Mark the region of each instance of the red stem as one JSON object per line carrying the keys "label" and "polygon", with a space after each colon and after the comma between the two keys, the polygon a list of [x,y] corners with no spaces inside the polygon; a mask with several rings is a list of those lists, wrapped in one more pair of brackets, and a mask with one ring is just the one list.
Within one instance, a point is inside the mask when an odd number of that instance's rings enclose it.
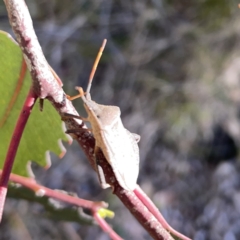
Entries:
{"label": "red stem", "polygon": [[137,184],[136,190],[135,188],[134,192],[136,195],[154,216],[161,224],[162,226],[172,234],[179,238],[183,240],[191,240],[191,239],[182,234],[171,227],[162,215],[158,209],[151,200],[143,191]]}
{"label": "red stem", "polygon": [[[106,208],[108,204],[104,202],[94,202],[86,200],[73,196],[67,194],[62,192],[50,189],[46,187],[40,185],[33,179],[24,177],[14,174],[10,174],[10,176],[9,180],[16,183],[20,184],[25,187],[39,193],[48,197],[54,198],[77,206],[86,208],[91,210],[94,218],[101,228],[104,231],[114,240],[122,240],[122,239],[109,225],[97,212],[99,208]],[[0,177],[2,173],[2,170],[0,170]],[[7,190],[6,187],[5,190]]]}
{"label": "red stem", "polygon": [[2,214],[6,196],[8,182],[12,168],[17,151],[21,138],[24,129],[32,109],[36,101],[37,97],[33,92],[31,87],[25,101],[25,102],[21,111],[16,125],[11,139],[4,165],[2,173],[0,180],[0,221],[1,223]]}
{"label": "red stem", "polygon": [[[109,205],[108,204],[104,202],[94,202],[83,199],[76,197],[68,195],[59,191],[53,190],[43,186],[39,184],[33,179],[25,177],[20,176],[12,173],[10,176],[9,180],[13,182],[17,183],[31,190],[44,196],[44,195],[53,198],[72,204],[78,206],[90,209],[90,210],[95,211],[99,209],[100,208],[105,208]],[[0,176],[2,172],[0,169]]]}
{"label": "red stem", "polygon": [[[61,86],[60,82],[56,80],[51,71],[42,52],[40,45],[38,41],[32,25],[32,21],[24,0],[4,0],[7,8],[9,19],[18,42],[21,47],[33,80],[33,86],[38,95],[41,99],[48,97],[48,98],[56,109],[62,116],[64,112],[77,115],[76,111],[68,99],[67,100]],[[161,225],[151,212],[146,209],[143,203],[134,193],[123,190],[119,185],[111,168],[108,163],[104,169],[103,164],[108,162],[103,156],[102,158],[103,163],[102,167],[108,183],[117,182],[114,185],[114,192],[122,201],[143,226],[151,235],[154,239],[172,239],[169,233]],[[80,133],[74,136],[85,152],[94,168],[94,159],[93,150],[95,145],[93,136]],[[68,130],[81,128],[83,127],[82,122],[73,119],[64,120]],[[0,202],[1,200],[1,194],[4,196],[6,188],[2,187],[0,190]],[[0,213],[3,206],[0,205]]]}
{"label": "red stem", "polygon": [[93,214],[94,218],[98,223],[101,228],[112,238],[110,239],[117,240],[123,240],[108,224],[97,212],[94,212]]}

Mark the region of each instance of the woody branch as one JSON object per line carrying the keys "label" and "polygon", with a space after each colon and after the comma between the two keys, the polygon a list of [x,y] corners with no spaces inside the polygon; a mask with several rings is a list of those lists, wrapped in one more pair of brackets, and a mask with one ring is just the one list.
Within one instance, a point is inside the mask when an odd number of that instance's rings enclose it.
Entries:
{"label": "woody branch", "polygon": [[[42,52],[42,50],[35,33],[29,12],[24,0],[4,0],[8,12],[9,20],[16,37],[17,41],[21,48],[27,65],[32,77],[32,88],[36,95],[41,99],[48,99],[52,104],[60,115],[61,116],[65,113],[79,115],[71,103],[66,97],[66,95],[61,86],[61,84],[54,76]],[[152,214],[152,213],[148,211],[142,202],[138,199],[134,193],[122,189],[118,183],[110,166],[107,162],[104,156],[100,153],[99,159],[107,180],[114,188],[114,192],[138,220],[154,239],[173,239],[169,233],[162,226]],[[91,133],[81,132],[72,134],[73,138],[76,139],[88,158],[90,164],[94,167],[94,159],[93,152],[95,141]],[[81,128],[84,126],[81,120],[66,118],[68,119],[63,119],[68,130]]]}

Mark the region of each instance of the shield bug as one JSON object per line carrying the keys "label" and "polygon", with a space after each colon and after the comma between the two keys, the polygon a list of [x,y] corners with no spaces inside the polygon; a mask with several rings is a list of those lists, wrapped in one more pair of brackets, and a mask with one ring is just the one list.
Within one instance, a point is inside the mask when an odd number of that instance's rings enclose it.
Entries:
{"label": "shield bug", "polygon": [[[73,97],[68,97],[71,100],[81,97],[83,101],[85,109],[89,117],[84,118],[67,114],[67,116],[80,118],[84,121],[88,121],[91,125],[91,132],[93,133],[95,140],[95,154],[100,149],[111,166],[118,182],[125,190],[135,190],[137,179],[139,172],[139,150],[137,142],[140,140],[140,136],[130,132],[124,127],[120,117],[121,113],[120,108],[116,106],[112,106],[102,105],[97,103],[91,99],[90,91],[94,75],[99,61],[106,44],[106,38],[103,42],[93,66],[90,76],[86,92],[84,93],[81,87],[75,87],[79,92],[79,94]],[[105,188],[109,186],[106,182],[102,169],[97,166],[98,174],[102,187]]]}

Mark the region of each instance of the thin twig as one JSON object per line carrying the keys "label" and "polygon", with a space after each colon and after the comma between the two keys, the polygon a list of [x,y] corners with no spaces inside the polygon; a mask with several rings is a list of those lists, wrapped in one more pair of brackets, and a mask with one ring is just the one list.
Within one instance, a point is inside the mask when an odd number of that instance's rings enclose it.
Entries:
{"label": "thin twig", "polygon": [[123,240],[119,235],[118,236],[114,230],[113,232],[113,230],[103,218],[96,212],[93,213],[94,218],[105,232],[112,238],[110,239],[117,240]]}
{"label": "thin twig", "polygon": [[12,168],[17,151],[23,131],[30,115],[32,109],[34,105],[37,98],[37,97],[33,91],[31,87],[27,96],[24,104],[20,114],[16,125],[13,133],[7,153],[2,173],[0,180],[0,223],[1,221],[2,215],[7,191],[7,187],[9,178]]}
{"label": "thin twig", "polygon": [[[15,183],[17,183],[29,189],[30,189],[40,196],[45,196],[57,199],[77,206],[86,208],[92,211],[96,211],[100,208],[105,208],[109,205],[105,202],[94,202],[68,195],[62,192],[50,189],[39,184],[33,179],[25,177],[20,176],[16,174],[11,174],[9,180]],[[0,171],[0,175],[1,177],[3,171],[1,169]]]}
{"label": "thin twig", "polygon": [[102,168],[104,172],[104,174],[106,178],[106,182],[111,184],[113,187],[113,193],[118,196],[118,197],[139,222],[145,229],[154,239],[167,240],[173,240],[173,238],[170,234],[154,216],[137,196],[134,191],[128,191],[123,189],[119,184],[115,176],[111,167],[107,161],[105,161],[104,155],[100,150],[97,154],[98,163]]}
{"label": "thin twig", "polygon": [[[19,44],[21,48],[33,80],[33,88],[38,97],[43,99],[48,98],[59,113],[61,117],[66,113],[78,115],[71,102],[68,100],[59,83],[54,77],[46,60],[43,54],[32,25],[32,21],[26,5],[23,0],[4,0],[7,8],[10,22]],[[116,179],[111,167],[108,163],[104,156],[102,156],[100,161],[107,180],[114,188],[114,192],[142,225],[154,239],[173,239],[169,233],[164,229],[160,223],[137,197],[134,193],[122,189]],[[72,134],[82,148],[94,170],[94,154],[95,140],[90,132],[85,132],[81,132]],[[68,119],[63,119],[65,122],[68,130],[81,128],[84,127],[81,120],[66,118]]]}
{"label": "thin twig", "polygon": [[171,227],[162,215],[158,209],[151,200],[138,185],[137,187],[134,191],[134,192],[136,195],[143,203],[154,216],[162,225],[165,229],[166,229],[171,233],[177,237],[183,240],[191,240],[191,239],[177,231]]}
{"label": "thin twig", "polygon": [[[98,209],[108,207],[108,204],[105,202],[94,202],[79,198],[79,197],[72,196],[60,191],[50,189],[39,184],[33,179],[20,176],[15,174],[11,174],[9,180],[13,182],[21,185],[35,192],[39,197],[43,196],[47,196],[47,197],[56,199],[76,206],[85,208],[91,210],[94,218],[103,231],[104,231],[114,240],[122,240],[122,239],[109,225],[98,213]],[[2,174],[2,170],[0,170],[0,177]]]}

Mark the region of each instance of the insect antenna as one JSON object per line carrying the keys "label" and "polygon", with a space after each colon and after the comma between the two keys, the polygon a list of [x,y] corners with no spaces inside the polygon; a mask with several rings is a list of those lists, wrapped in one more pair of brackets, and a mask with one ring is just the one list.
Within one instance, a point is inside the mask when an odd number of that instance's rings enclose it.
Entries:
{"label": "insect antenna", "polygon": [[98,64],[104,49],[107,41],[105,38],[104,40],[101,47],[100,48],[96,58],[92,69],[89,78],[89,80],[87,88],[85,95],[81,87],[76,87],[75,89],[79,91],[79,94],[72,97],[67,95],[67,98],[72,101],[80,97],[85,101],[86,101],[85,96],[83,95],[90,97],[90,91],[92,83],[93,78],[95,74]]}
{"label": "insect antenna", "polygon": [[107,40],[108,39],[104,39],[101,47],[100,48],[96,58],[91,72],[89,78],[88,87],[87,85],[86,95],[89,95],[90,94],[91,84],[92,86],[92,81],[96,71],[98,64],[104,50]]}

